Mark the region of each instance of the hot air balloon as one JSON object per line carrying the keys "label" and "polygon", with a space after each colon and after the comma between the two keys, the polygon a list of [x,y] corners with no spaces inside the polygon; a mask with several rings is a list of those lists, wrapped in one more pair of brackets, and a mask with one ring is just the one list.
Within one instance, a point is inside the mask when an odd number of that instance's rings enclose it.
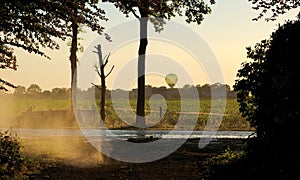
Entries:
{"label": "hot air balloon", "polygon": [[169,88],[173,88],[177,82],[178,80],[178,78],[176,74],[172,73],[167,75],[166,75],[165,79],[166,83],[171,87]]}

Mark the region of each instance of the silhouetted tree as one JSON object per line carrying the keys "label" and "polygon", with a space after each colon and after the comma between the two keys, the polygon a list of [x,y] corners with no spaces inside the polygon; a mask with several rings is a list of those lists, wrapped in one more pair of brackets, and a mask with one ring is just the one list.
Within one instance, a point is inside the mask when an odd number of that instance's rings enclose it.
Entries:
{"label": "silhouetted tree", "polygon": [[238,72],[237,77],[239,78],[234,85],[234,89],[238,92],[237,97],[240,104],[240,110],[242,114],[256,129],[257,137],[249,146],[248,152],[250,157],[253,158],[256,165],[256,175],[274,177],[281,179],[294,179],[300,177],[299,168],[300,170],[300,149],[297,142],[299,141],[300,137],[299,131],[300,127],[300,89],[297,85],[299,82],[300,72],[298,67],[299,49],[298,44],[300,40],[300,21],[288,21],[283,25],[279,26],[277,30],[272,34],[270,39],[261,41],[261,43],[256,44],[254,48],[247,47],[247,56],[253,60],[252,62],[246,62],[242,64],[242,68]]}
{"label": "silhouetted tree", "polygon": [[209,84],[205,84],[202,86],[201,87],[199,92],[201,98],[202,97],[206,98],[211,97],[211,88]]}
{"label": "silhouetted tree", "polygon": [[47,99],[51,98],[52,94],[51,91],[47,90],[44,90],[42,93],[42,97]]}
{"label": "silhouetted tree", "polygon": [[191,88],[191,85],[189,84],[185,84],[183,87],[183,89],[187,89]]}
{"label": "silhouetted tree", "polygon": [[42,91],[42,89],[36,84],[31,84],[27,89],[27,95],[31,96],[29,97],[34,97],[34,98],[39,96]]}
{"label": "silhouetted tree", "polygon": [[[53,49],[58,49],[59,45],[55,42],[54,38],[58,38],[64,40],[68,37],[72,38],[70,57],[71,65],[71,82],[77,88],[76,82],[74,76],[76,76],[76,63],[77,59],[76,55],[77,49],[77,42],[78,26],[83,25],[88,27],[93,31],[95,31],[101,34],[104,28],[99,24],[103,20],[107,20],[104,16],[104,11],[99,8],[97,0],[52,0],[46,1],[42,0],[20,1],[14,1],[2,0],[0,4],[0,65],[1,69],[9,67],[2,65],[8,62],[11,64],[16,64],[15,59],[13,54],[13,50],[10,46],[20,47],[29,52],[33,52],[49,58],[44,52],[40,50],[40,47],[47,47]],[[0,79],[0,88],[3,89],[3,84],[14,87],[11,83]],[[12,69],[16,69],[15,65]]]}
{"label": "silhouetted tree", "polygon": [[[54,18],[62,21],[66,23],[67,29],[72,33],[70,34],[71,38],[70,58],[71,68],[71,86],[73,90],[71,92],[71,101],[76,100],[77,80],[77,61],[78,41],[79,25],[88,26],[92,31],[95,31],[101,35],[104,29],[99,23],[103,20],[107,20],[104,15],[104,11],[98,6],[98,0],[53,0],[53,8],[55,8],[57,12],[54,16]],[[72,103],[76,105],[76,101]]]}
{"label": "silhouetted tree", "polygon": [[52,98],[59,99],[59,98],[64,99],[69,98],[67,89],[65,88],[53,88],[52,91]]}
{"label": "silhouetted tree", "polygon": [[[135,17],[139,19],[140,25],[140,41],[138,53],[138,84],[137,97],[136,122],[136,126],[141,127],[145,127],[145,59],[146,49],[148,44],[147,35],[147,27],[149,19],[153,23],[155,28],[158,33],[163,29],[164,19],[169,19],[177,15],[181,16],[184,14],[188,23],[193,22],[200,24],[204,18],[203,15],[211,12],[210,8],[205,4],[203,0],[153,0],[149,1],[141,0],[101,0],[104,2],[110,2],[114,4],[120,11],[128,16],[131,12]],[[214,3],[214,0],[210,0],[211,3]]]}
{"label": "silhouetted tree", "polygon": [[22,96],[26,95],[26,88],[23,86],[17,86],[15,89],[13,94],[18,97],[24,97]]}
{"label": "silhouetted tree", "polygon": [[[285,13],[290,10],[298,8],[300,5],[300,4],[299,0],[249,0],[253,5],[253,9],[261,11],[259,15],[255,18],[252,20],[257,20],[263,18],[261,17],[267,16],[266,21],[274,21],[280,15],[286,14]],[[267,15],[268,13],[269,11],[271,14],[269,16]]]}
{"label": "silhouetted tree", "polygon": [[[30,53],[38,54],[50,58],[39,48],[41,47],[45,48],[58,49],[59,45],[54,41],[54,38],[64,39],[66,36],[63,25],[58,21],[54,20],[48,12],[50,11],[55,12],[48,3],[42,0],[20,1],[1,0],[0,3],[0,69],[10,69],[17,70],[17,60],[12,47],[16,47],[21,48]],[[7,90],[6,86],[16,88],[13,84],[6,81],[0,78],[0,90]]]}
{"label": "silhouetted tree", "polygon": [[114,66],[112,66],[110,70],[106,75],[105,72],[105,68],[108,62],[109,56],[111,55],[107,55],[103,60],[101,46],[99,43],[99,45],[95,47],[97,51],[93,51],[98,54],[99,62],[99,66],[98,68],[96,64],[95,67],[95,69],[97,73],[100,78],[101,82],[101,88],[95,85],[95,87],[99,88],[101,91],[101,95],[100,110],[100,114],[103,121],[105,121],[106,113],[105,114],[105,109],[106,91],[106,79],[111,73],[114,68]]}
{"label": "silhouetted tree", "polygon": [[[1,43],[1,36],[0,38],[0,69],[8,69],[17,70],[17,67],[16,58],[13,54],[13,53],[12,49],[2,44]],[[8,91],[7,87],[16,88],[13,84],[1,78],[0,79],[0,90]]]}

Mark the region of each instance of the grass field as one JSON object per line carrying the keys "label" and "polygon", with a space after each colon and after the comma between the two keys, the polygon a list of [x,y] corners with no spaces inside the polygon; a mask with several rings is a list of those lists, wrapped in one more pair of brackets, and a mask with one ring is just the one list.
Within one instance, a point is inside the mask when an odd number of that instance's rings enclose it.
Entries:
{"label": "grass field", "polygon": [[[211,112],[211,105],[214,100],[217,105],[219,100],[201,99],[198,107],[196,100],[186,100],[182,101],[178,100],[170,100],[164,101],[158,100],[154,100],[149,103],[149,101],[146,102],[147,122],[155,124],[154,127],[159,128],[173,128],[182,112],[181,119],[188,121],[189,118],[197,116],[195,114],[199,113],[196,129],[201,130],[203,129],[209,117],[209,113]],[[70,99],[27,99],[5,98],[0,98],[0,104],[1,108],[0,111],[0,126],[8,126],[12,125],[18,116],[30,109],[34,112],[37,111],[46,111],[69,110],[71,105]],[[110,128],[123,128],[129,126],[124,122],[135,119],[134,113],[136,105],[136,101],[131,99],[128,103],[124,100],[113,100],[115,101],[108,100],[106,104],[106,111],[107,117],[105,121],[106,125]],[[221,130],[248,130],[252,129],[249,124],[240,114],[238,104],[235,99],[226,99],[226,107],[224,113],[223,120],[220,127]],[[81,101],[79,107],[86,110],[92,109],[90,101]],[[185,103],[182,107],[181,103]]]}

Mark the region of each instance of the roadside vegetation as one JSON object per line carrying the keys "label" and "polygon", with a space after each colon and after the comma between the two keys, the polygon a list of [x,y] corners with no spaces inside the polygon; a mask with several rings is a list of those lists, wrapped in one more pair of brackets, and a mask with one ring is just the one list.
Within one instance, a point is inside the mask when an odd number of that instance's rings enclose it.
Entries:
{"label": "roadside vegetation", "polygon": [[9,179],[13,177],[18,177],[23,168],[24,158],[21,154],[21,144],[17,136],[17,135],[12,133],[11,129],[6,130],[8,131],[0,132],[0,179]]}

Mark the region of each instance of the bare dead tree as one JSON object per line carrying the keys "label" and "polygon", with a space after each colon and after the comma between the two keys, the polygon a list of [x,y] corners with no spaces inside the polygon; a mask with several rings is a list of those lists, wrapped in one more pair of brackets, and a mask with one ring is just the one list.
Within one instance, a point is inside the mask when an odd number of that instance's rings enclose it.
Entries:
{"label": "bare dead tree", "polygon": [[101,82],[101,87],[98,86],[93,83],[92,84],[97,88],[101,90],[101,94],[100,111],[100,115],[102,120],[105,121],[106,115],[105,110],[105,106],[106,98],[105,100],[106,88],[106,79],[111,73],[114,68],[114,66],[112,66],[110,70],[106,75],[105,72],[105,68],[108,63],[108,60],[110,56],[110,54],[109,54],[103,58],[102,57],[102,53],[101,46],[100,43],[97,47],[96,45],[95,47],[97,51],[93,51],[93,52],[98,54],[99,62],[99,68],[96,64],[95,67],[95,69],[97,73],[100,78]]}

